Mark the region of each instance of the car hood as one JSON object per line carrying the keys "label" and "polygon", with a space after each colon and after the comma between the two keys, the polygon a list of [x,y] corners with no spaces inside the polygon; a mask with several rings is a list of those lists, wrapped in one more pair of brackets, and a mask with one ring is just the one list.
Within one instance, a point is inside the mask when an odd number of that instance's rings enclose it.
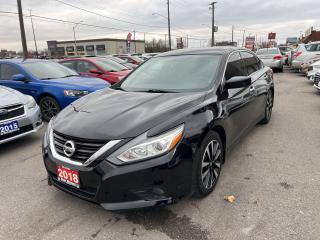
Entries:
{"label": "car hood", "polygon": [[105,81],[98,78],[90,77],[74,76],[72,77],[62,78],[46,80],[43,80],[44,83],[53,84],[65,87],[69,87],[71,89],[77,89],[93,91],[108,87],[111,85]]}
{"label": "car hood", "polygon": [[13,89],[1,86],[0,87],[0,99],[1,99],[0,103],[0,107],[10,105],[17,104],[19,103],[26,104],[27,100],[27,98],[21,93]]}
{"label": "car hood", "polygon": [[75,102],[70,106],[65,109],[54,119],[53,126],[54,130],[73,137],[101,140],[114,140],[135,137],[160,124],[171,118],[176,117],[180,112],[199,104],[204,100],[205,93],[154,93],[132,92],[126,92],[118,90],[106,89],[94,93],[80,99]]}

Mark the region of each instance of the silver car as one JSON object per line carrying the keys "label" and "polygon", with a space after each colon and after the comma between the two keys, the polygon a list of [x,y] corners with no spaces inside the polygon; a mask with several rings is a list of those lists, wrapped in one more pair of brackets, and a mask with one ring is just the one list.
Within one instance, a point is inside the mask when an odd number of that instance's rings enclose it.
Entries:
{"label": "silver car", "polygon": [[259,49],[256,54],[262,61],[266,66],[279,71],[283,72],[284,59],[279,48],[261,48],[263,49]]}
{"label": "silver car", "polygon": [[23,137],[29,134],[37,132],[41,128],[43,124],[42,122],[40,109],[33,98],[33,97],[23,94],[15,90],[6,87],[0,86],[0,144],[17,139],[18,138]]}

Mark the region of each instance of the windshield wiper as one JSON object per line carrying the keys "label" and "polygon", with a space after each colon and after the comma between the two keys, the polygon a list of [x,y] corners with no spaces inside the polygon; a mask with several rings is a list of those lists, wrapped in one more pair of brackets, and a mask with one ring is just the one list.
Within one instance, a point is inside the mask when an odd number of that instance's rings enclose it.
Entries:
{"label": "windshield wiper", "polygon": [[67,75],[61,78],[65,78],[75,76],[80,76],[78,75],[73,74],[71,75]]}
{"label": "windshield wiper", "polygon": [[57,79],[55,78],[50,77],[46,78],[42,78],[39,80],[46,80]]}
{"label": "windshield wiper", "polygon": [[177,93],[177,91],[164,90],[158,89],[148,89],[150,90],[145,90],[140,92],[156,93]]}
{"label": "windshield wiper", "polygon": [[126,91],[126,90],[119,86],[120,87],[112,87],[112,89],[117,90]]}

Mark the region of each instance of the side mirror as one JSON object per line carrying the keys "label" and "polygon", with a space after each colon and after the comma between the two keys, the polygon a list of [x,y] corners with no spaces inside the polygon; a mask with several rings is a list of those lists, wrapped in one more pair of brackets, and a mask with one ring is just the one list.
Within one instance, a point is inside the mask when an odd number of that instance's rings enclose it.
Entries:
{"label": "side mirror", "polygon": [[226,82],[226,88],[228,89],[243,88],[251,85],[251,77],[245,76],[236,76],[234,77],[233,77]]}
{"label": "side mirror", "polygon": [[104,73],[96,69],[92,69],[90,70],[89,71],[89,72],[95,74],[100,75]]}
{"label": "side mirror", "polygon": [[26,77],[22,74],[17,74],[12,76],[12,80],[16,81],[29,82]]}

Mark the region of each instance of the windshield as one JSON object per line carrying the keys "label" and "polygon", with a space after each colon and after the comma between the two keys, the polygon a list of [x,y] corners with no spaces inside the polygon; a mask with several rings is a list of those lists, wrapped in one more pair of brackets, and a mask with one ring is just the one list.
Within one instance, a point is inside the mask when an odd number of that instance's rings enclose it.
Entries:
{"label": "windshield", "polygon": [[279,50],[276,48],[265,48],[267,49],[262,49],[258,50],[256,54],[259,55],[275,54],[279,54]]}
{"label": "windshield", "polygon": [[116,72],[120,71],[129,70],[126,67],[112,60],[104,59],[97,59],[95,62],[102,68],[107,71],[110,72]]}
{"label": "windshield", "polygon": [[45,80],[61,78],[72,76],[75,76],[80,75],[79,74],[72,70],[58,63],[54,62],[46,61],[42,61],[44,62],[30,62],[22,63],[23,66],[27,72],[31,74],[37,78],[41,80]]}
{"label": "windshield", "polygon": [[131,74],[119,85],[115,86],[126,91],[156,91],[187,92],[203,90],[209,87],[209,86],[216,77],[221,58],[221,55],[183,55],[181,56],[157,57],[149,60]]}
{"label": "windshield", "polygon": [[311,52],[316,51],[320,51],[320,43],[316,44],[312,44],[306,45],[306,50]]}

